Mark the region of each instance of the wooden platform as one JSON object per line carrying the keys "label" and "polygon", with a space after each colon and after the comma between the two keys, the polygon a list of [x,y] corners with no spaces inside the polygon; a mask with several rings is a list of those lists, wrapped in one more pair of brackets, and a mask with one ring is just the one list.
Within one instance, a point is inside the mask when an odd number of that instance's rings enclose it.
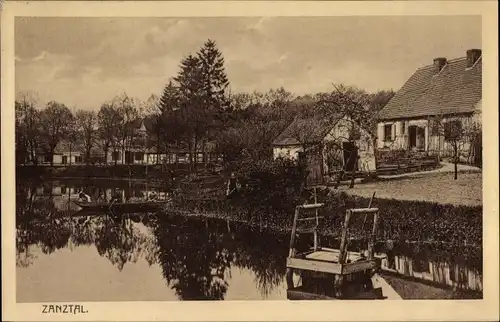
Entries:
{"label": "wooden platform", "polygon": [[366,270],[377,268],[380,260],[380,258],[375,258],[371,260],[364,258],[360,253],[352,252],[347,252],[346,264],[340,264],[339,261],[340,252],[338,249],[324,248],[320,248],[316,251],[312,251],[304,253],[300,253],[293,257],[287,259],[287,268],[312,271],[326,273],[344,275]]}
{"label": "wooden platform", "polygon": [[[308,259],[323,261],[335,263],[338,263],[339,259],[340,251],[336,249],[332,249],[322,248],[321,249],[305,255],[305,258]],[[353,262],[362,258],[361,254],[357,253],[348,253],[347,257],[347,261],[349,262]]]}
{"label": "wooden platform", "polygon": [[[401,296],[379,275],[375,274],[372,278],[374,289],[370,291],[357,292],[345,298],[347,300],[381,300],[385,299],[390,300],[402,300]],[[303,286],[299,286],[287,290],[287,299],[290,300],[341,300],[335,297],[331,292],[312,292]]]}

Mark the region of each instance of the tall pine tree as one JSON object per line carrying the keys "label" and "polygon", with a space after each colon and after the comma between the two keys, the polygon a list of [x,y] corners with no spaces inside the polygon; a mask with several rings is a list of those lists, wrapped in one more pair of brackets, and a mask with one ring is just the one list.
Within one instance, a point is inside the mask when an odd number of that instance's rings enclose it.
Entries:
{"label": "tall pine tree", "polygon": [[180,71],[174,80],[177,84],[179,92],[179,107],[178,116],[179,126],[182,127],[182,134],[190,152],[190,163],[192,167],[195,161],[193,158],[196,154],[200,142],[202,142],[212,121],[206,102],[203,87],[203,83],[201,63],[200,58],[190,55],[181,61]]}
{"label": "tall pine tree", "polygon": [[230,103],[228,90],[229,86],[229,81],[225,71],[223,54],[218,49],[215,41],[208,39],[198,53],[201,66],[203,97],[206,113],[211,116],[207,119],[210,123],[207,128],[202,145],[205,151],[206,141],[215,139],[215,133],[225,127],[228,118]]}
{"label": "tall pine tree", "polygon": [[172,134],[186,143],[191,153],[191,165],[194,161],[192,158],[201,146],[205,151],[206,140],[213,138],[214,130],[224,125],[224,113],[228,112],[229,103],[228,94],[229,82],[224,67],[224,58],[213,40],[208,40],[196,55],[189,55],[181,61],[179,73],[165,88],[159,102],[159,108],[162,112],[162,121],[157,125],[164,128],[175,125],[178,130],[172,129],[166,131]]}
{"label": "tall pine tree", "polygon": [[206,101],[209,106],[218,110],[227,107],[228,100],[227,97],[227,90],[229,85],[229,81],[226,74],[224,66],[224,59],[222,54],[217,47],[215,41],[209,39],[200,50],[198,54],[201,66],[202,86]]}

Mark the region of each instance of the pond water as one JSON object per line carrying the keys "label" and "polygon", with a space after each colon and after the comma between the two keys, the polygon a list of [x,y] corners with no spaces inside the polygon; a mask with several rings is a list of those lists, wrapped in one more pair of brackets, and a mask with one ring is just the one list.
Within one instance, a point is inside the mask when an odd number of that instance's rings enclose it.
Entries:
{"label": "pond water", "polygon": [[[129,214],[119,219],[104,215],[69,217],[78,210],[71,201],[81,189],[94,198],[107,196],[119,190],[126,199],[143,197],[147,191],[166,192],[162,187],[154,187],[138,182],[100,181],[81,180],[75,181],[18,182],[16,194],[17,218],[17,270],[16,277],[18,302],[174,300],[286,300],[285,264],[288,251],[289,235],[276,233],[260,228],[218,219],[187,217],[162,213]],[[377,250],[386,252],[390,256],[382,263],[385,268],[401,274],[442,284],[481,291],[481,269],[468,262],[457,262],[434,256],[435,249],[428,250],[394,245],[388,249],[385,245]],[[301,244],[309,243],[301,237]]]}

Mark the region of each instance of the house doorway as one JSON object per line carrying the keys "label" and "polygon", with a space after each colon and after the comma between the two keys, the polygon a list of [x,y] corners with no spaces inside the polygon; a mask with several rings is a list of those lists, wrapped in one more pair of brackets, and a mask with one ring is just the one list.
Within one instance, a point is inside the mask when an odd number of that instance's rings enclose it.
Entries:
{"label": "house doorway", "polygon": [[409,126],[408,130],[409,136],[409,149],[411,149],[424,150],[426,142],[425,141],[425,128],[413,125],[414,126]]}
{"label": "house doorway", "polygon": [[410,126],[408,127],[409,143],[409,149],[411,149],[416,148],[417,144],[417,127],[415,126]]}
{"label": "house doorway", "polygon": [[358,161],[357,163],[358,155],[358,149],[353,142],[343,142],[342,144],[343,154],[343,158],[345,169],[345,170],[349,172],[356,171],[358,170]]}
{"label": "house doorway", "polygon": [[68,162],[68,158],[65,154],[63,157],[62,155],[62,164],[67,164]]}
{"label": "house doorway", "polygon": [[133,163],[133,159],[134,155],[133,153],[129,151],[125,151],[125,163],[127,164],[129,164]]}

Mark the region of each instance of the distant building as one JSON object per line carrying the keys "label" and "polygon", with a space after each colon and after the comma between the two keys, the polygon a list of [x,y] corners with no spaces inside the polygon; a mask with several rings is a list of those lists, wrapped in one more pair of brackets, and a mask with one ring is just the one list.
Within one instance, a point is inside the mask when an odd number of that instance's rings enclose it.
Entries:
{"label": "distant building", "polygon": [[[379,149],[420,151],[430,154],[437,154],[445,156],[451,155],[452,147],[445,140],[441,130],[446,122],[453,120],[459,120],[463,126],[467,127],[474,123],[481,123],[482,95],[482,53],[480,49],[471,49],[466,52],[466,57],[449,60],[445,58],[434,58],[433,64],[419,68],[415,72],[381,111],[379,117],[377,132],[377,144]],[[473,155],[481,152],[472,147],[470,142],[463,142],[462,153]]]}
{"label": "distant building", "polygon": [[[83,149],[82,145],[78,143],[74,143],[71,145],[66,141],[62,141],[56,148],[52,157],[54,165],[72,165],[83,164],[84,160],[83,159]],[[42,165],[51,163],[51,157],[49,153],[42,149],[37,149],[35,156],[38,164]]]}
{"label": "distant building", "polygon": [[[139,120],[134,124],[136,132],[131,142],[127,142],[124,147],[120,143],[115,146],[111,145],[105,155],[99,143],[94,145],[91,150],[89,164],[99,163],[115,164],[147,164],[151,165],[164,163],[171,164],[186,164],[190,162],[190,152],[186,147],[178,146],[169,146],[167,149],[164,144],[157,146],[156,141],[152,139],[155,135],[152,120],[146,117],[145,119]],[[79,165],[86,164],[85,155],[85,149],[82,143],[78,142],[71,145],[66,141],[62,141],[58,145],[53,156],[53,165]],[[222,161],[221,155],[214,152],[215,148],[214,143],[208,142],[204,144],[204,148],[198,147],[196,154],[193,158],[193,162],[198,163],[214,163]],[[39,165],[49,165],[51,157],[47,152],[39,148],[36,152],[37,161]],[[32,163],[29,159],[26,163]]]}

